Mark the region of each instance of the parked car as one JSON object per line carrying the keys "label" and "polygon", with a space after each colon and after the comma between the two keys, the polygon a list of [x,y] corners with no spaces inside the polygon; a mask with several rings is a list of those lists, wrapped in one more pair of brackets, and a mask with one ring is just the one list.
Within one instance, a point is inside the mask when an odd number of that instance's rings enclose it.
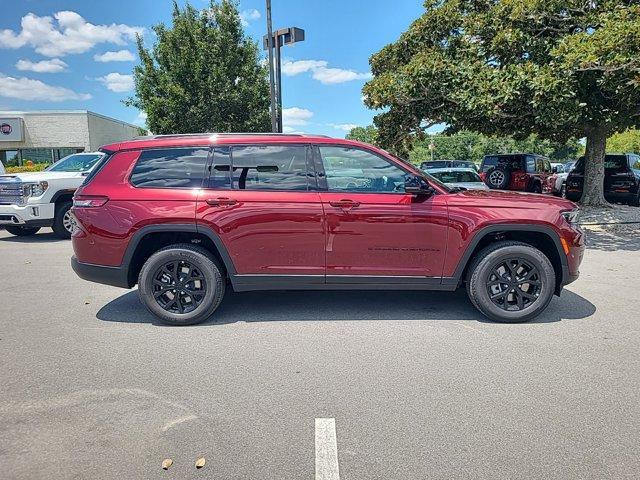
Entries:
{"label": "parked car", "polygon": [[554,168],[554,172],[553,189],[552,193],[557,196],[565,197],[566,191],[566,180],[570,172],[574,166],[576,162],[567,162],[558,166]]}
{"label": "parked car", "polygon": [[[624,202],[636,206],[640,206],[640,156],[632,153],[613,154],[605,154],[604,197],[610,202]],[[566,180],[566,198],[577,202],[582,195],[585,165],[585,156],[579,158]]]}
{"label": "parked car", "polygon": [[6,174],[6,171],[3,163],[0,160],[0,175],[2,175]]}
{"label": "parked car", "polygon": [[70,214],[73,194],[83,181],[85,177],[105,154],[100,152],[73,154],[65,157],[41,172],[33,172],[10,174],[0,176],[0,225],[13,235],[22,236],[34,235],[43,227],[51,227],[58,238],[70,238],[73,227],[73,219]]}
{"label": "parked car", "polygon": [[576,204],[549,196],[524,196],[513,192],[458,191],[384,151],[360,142],[318,136],[270,134],[204,134],[153,137],[104,146],[105,157],[76,192],[72,212],[78,224],[72,235],[74,271],[84,279],[130,289],[137,283],[140,297],[149,310],[164,322],[182,325],[206,321],[219,306],[227,287],[236,291],[292,289],[337,290],[380,289],[452,291],[465,284],[471,301],[486,317],[503,322],[527,321],[541,313],[563,286],[577,279],[584,249],[584,235],[575,222]]}
{"label": "parked car", "polygon": [[466,168],[443,168],[439,169],[432,169],[428,170],[428,173],[451,188],[460,187],[465,189],[488,190],[488,188],[474,169]]}
{"label": "parked car", "polygon": [[458,160],[434,160],[432,161],[422,162],[420,166],[421,170],[429,170],[439,168],[470,168],[477,172],[478,168],[474,161]]}
{"label": "parked car", "polygon": [[480,175],[490,189],[511,190],[538,193],[551,193],[553,185],[548,181],[552,174],[552,168],[548,158],[533,154],[496,154],[484,156],[480,169]]}

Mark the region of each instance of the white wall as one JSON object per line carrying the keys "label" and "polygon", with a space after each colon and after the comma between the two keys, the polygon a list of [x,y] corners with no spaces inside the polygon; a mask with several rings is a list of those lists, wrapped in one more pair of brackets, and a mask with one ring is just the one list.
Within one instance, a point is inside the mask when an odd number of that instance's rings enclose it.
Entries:
{"label": "white wall", "polygon": [[90,143],[87,116],[87,112],[58,112],[52,113],[0,112],[0,117],[4,116],[21,117],[24,121],[24,142],[0,142],[0,149],[7,150],[22,148],[41,148],[70,147],[90,149]]}
{"label": "white wall", "polygon": [[88,111],[88,125],[90,149],[95,150],[104,145],[119,142],[133,138],[139,135],[138,127],[93,113]]}

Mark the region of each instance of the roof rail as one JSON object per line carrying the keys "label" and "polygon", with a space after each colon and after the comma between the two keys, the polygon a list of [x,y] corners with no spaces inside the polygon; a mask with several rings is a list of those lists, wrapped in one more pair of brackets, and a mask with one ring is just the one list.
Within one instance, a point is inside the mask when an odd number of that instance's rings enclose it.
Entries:
{"label": "roof rail", "polygon": [[211,136],[215,135],[220,137],[227,136],[270,136],[293,137],[308,137],[310,136],[315,137],[332,138],[328,135],[297,133],[284,133],[262,132],[250,133],[252,132],[224,132],[220,133],[212,132],[202,132],[200,133],[168,134],[160,134],[134,137],[135,140],[153,139],[160,138],[170,138]]}

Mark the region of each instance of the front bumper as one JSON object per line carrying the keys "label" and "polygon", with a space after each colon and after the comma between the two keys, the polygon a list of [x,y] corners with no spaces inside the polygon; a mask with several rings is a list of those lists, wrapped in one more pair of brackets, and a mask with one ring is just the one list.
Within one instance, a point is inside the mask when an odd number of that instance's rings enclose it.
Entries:
{"label": "front bumper", "polygon": [[97,265],[81,262],[73,255],[71,261],[72,270],[81,278],[88,281],[109,285],[124,288],[131,288],[128,281],[128,273],[125,268],[118,266],[111,266]]}
{"label": "front bumper", "polygon": [[41,227],[52,226],[55,214],[55,204],[51,203],[46,203],[32,204],[28,203],[24,206],[14,205],[0,205],[0,225],[3,226],[7,225],[31,227]]}

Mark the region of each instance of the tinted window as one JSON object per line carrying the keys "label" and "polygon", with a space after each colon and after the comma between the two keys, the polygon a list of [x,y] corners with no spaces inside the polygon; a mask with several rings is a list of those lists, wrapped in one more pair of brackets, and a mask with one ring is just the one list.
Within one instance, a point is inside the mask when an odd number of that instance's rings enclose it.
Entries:
{"label": "tinted window", "polygon": [[450,162],[448,161],[430,161],[428,162],[424,162],[421,164],[421,168],[424,169],[444,168],[448,167]]}
{"label": "tinted window", "polygon": [[241,147],[233,147],[232,151],[233,181],[233,188],[244,190],[286,190],[303,191],[308,190],[308,180],[306,158],[307,147],[303,146],[243,146]]}
{"label": "tinted window", "polygon": [[431,175],[435,177],[441,181],[445,183],[465,183],[482,182],[479,176],[473,172],[467,171],[446,171],[444,172],[432,172]]}
{"label": "tinted window", "polygon": [[76,155],[71,155],[64,158],[55,163],[46,169],[47,171],[60,172],[85,172],[92,168],[103,156],[103,154],[95,154],[91,155],[83,154],[74,154]]}
{"label": "tinted window", "polygon": [[526,159],[526,172],[531,173],[535,173],[536,169],[535,161],[535,157],[531,156],[527,156]]}
{"label": "tinted window", "polygon": [[544,171],[547,173],[551,173],[552,169],[551,165],[549,160],[545,159],[544,160]]}
{"label": "tinted window", "polygon": [[631,168],[635,170],[640,170],[640,157],[636,155],[630,157]]}
{"label": "tinted window", "polygon": [[208,153],[208,148],[189,148],[187,149],[170,149],[148,150],[142,152],[134,168],[131,178],[131,183],[136,186],[141,187],[172,188],[198,188],[202,187]]}
{"label": "tinted window", "polygon": [[[628,166],[627,159],[625,155],[605,155],[604,167],[608,174],[617,171],[623,172],[628,170]],[[584,173],[585,159],[584,155],[578,159],[573,169],[577,173]]]}
{"label": "tinted window", "polygon": [[214,147],[212,166],[210,170],[209,183],[209,188],[216,189],[231,189],[231,183],[230,167],[231,157],[231,149],[228,147]]}
{"label": "tinted window", "polygon": [[408,174],[403,170],[389,161],[379,156],[361,149],[338,147],[319,147],[325,171],[328,189],[332,191],[365,192],[383,192],[392,193],[404,192],[405,178]]}
{"label": "tinted window", "polygon": [[522,163],[523,159],[522,155],[489,155],[484,157],[482,163],[481,168],[481,172],[486,172],[492,167],[497,167],[497,166],[513,170],[518,170],[522,169]]}

